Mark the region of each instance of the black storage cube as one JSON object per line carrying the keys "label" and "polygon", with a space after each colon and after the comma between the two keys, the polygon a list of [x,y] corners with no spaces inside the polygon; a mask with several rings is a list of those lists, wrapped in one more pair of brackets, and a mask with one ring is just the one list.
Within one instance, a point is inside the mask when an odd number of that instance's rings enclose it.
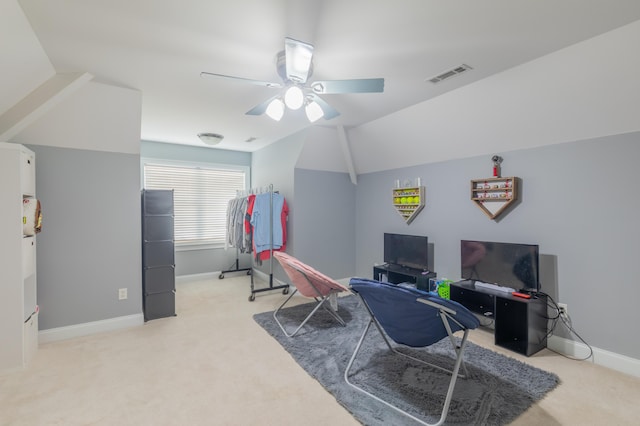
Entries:
{"label": "black storage cube", "polygon": [[462,304],[471,311],[484,316],[494,316],[494,297],[493,295],[475,291],[470,289],[463,288],[459,286],[450,286],[450,299]]}
{"label": "black storage cube", "polygon": [[143,215],[173,215],[173,210],[174,206],[173,201],[173,190],[143,190]]}
{"label": "black storage cube", "polygon": [[546,347],[547,337],[546,298],[542,297],[525,300],[517,299],[509,297],[497,297],[495,302],[496,310],[496,318],[501,319],[496,321],[495,332],[495,344],[525,355],[530,356]]}
{"label": "black storage cube", "polygon": [[142,190],[142,229],[143,293],[143,306],[145,321],[170,316],[175,316],[175,262],[174,237],[173,190]]}
{"label": "black storage cube", "polygon": [[169,292],[165,292],[146,295],[144,299],[144,313],[145,321],[177,315],[175,314],[175,294],[174,290]]}
{"label": "black storage cube", "polygon": [[143,242],[143,258],[144,266],[151,267],[174,265],[174,246],[173,241],[158,241],[156,242],[148,241]]}
{"label": "black storage cube", "polygon": [[162,292],[172,291],[175,290],[175,273],[174,266],[160,266],[162,267],[145,268],[143,274],[143,287],[145,295]]}
{"label": "black storage cube", "polygon": [[174,238],[174,220],[173,216],[146,216],[143,222],[143,234],[146,241],[158,241],[167,240],[172,241]]}

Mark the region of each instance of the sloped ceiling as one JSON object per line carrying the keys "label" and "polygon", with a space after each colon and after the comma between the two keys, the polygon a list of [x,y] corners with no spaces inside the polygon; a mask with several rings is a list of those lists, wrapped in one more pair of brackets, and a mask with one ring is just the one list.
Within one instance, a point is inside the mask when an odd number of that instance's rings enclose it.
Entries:
{"label": "sloped ceiling", "polygon": [[356,171],[364,173],[487,154],[487,165],[491,156],[502,152],[640,131],[640,77],[636,71],[640,66],[640,55],[634,53],[640,45],[640,20],[626,26],[527,63],[373,121],[354,129],[349,133]]}
{"label": "sloped ceiling", "polygon": [[56,73],[54,68],[16,0],[0,0],[0,48],[0,68],[2,72],[0,80],[0,116],[29,94],[33,90],[42,84]]}
{"label": "sloped ceiling", "polygon": [[[203,146],[195,135],[206,130],[224,134],[225,141],[214,149],[254,151],[305,129],[323,128],[322,140],[344,126],[357,174],[496,151],[563,142],[571,139],[636,130],[629,115],[638,110],[630,103],[637,91],[637,80],[630,70],[637,69],[639,2],[635,0],[595,1],[572,0],[508,1],[500,0],[447,2],[432,0],[367,1],[264,0],[157,2],[151,0],[125,1],[0,0],[0,35],[11,43],[2,45],[3,78],[0,82],[0,113],[5,112],[56,73],[90,73],[96,82],[142,92],[141,137],[145,140]],[[385,77],[384,94],[332,95],[327,100],[342,113],[339,118],[312,126],[292,115],[277,124],[264,116],[250,117],[243,113],[272,94],[271,89],[221,80],[204,80],[198,75],[202,70],[264,80],[276,79],[274,58],[286,35],[315,44],[314,77],[325,79]],[[349,170],[343,156],[303,156],[310,168]],[[473,70],[434,86],[424,80],[465,62]],[[340,155],[336,139],[330,144],[336,155]],[[310,141],[322,142],[311,133]]]}

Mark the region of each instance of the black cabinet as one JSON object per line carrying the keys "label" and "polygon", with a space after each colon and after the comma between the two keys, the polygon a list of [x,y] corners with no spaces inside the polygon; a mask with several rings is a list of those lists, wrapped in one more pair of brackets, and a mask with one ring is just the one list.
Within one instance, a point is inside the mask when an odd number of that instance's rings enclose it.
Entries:
{"label": "black cabinet", "polygon": [[542,296],[535,299],[523,299],[507,295],[509,296],[496,296],[495,305],[495,325],[494,338],[495,344],[525,355],[529,356],[546,347],[547,341],[547,310],[546,297]]}
{"label": "black cabinet", "polygon": [[498,346],[529,356],[546,347],[547,341],[547,301],[544,295],[533,296],[529,299],[520,298],[507,293],[485,289],[476,288],[472,282],[468,281],[455,282],[450,285],[450,298],[466,307],[473,312],[482,316],[494,319],[494,343]]}
{"label": "black cabinet", "polygon": [[493,318],[495,309],[495,299],[494,295],[489,294],[462,287],[455,283],[450,286],[450,298],[455,301],[463,305],[473,312],[489,318]]}
{"label": "black cabinet", "polygon": [[379,281],[385,281],[396,284],[405,283],[414,284],[420,290],[429,291],[429,279],[437,277],[435,272],[434,272],[402,267],[398,265],[383,264],[383,265],[374,266],[373,271],[373,279]]}
{"label": "black cabinet", "polygon": [[143,277],[143,309],[145,321],[164,317],[175,316],[175,266],[173,190],[142,190],[142,255]]}

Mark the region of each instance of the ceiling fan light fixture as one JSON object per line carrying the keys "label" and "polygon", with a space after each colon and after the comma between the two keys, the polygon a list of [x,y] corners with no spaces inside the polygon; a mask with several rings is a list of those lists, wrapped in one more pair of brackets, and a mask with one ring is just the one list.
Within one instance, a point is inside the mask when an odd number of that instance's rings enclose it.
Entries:
{"label": "ceiling fan light fixture", "polygon": [[296,110],[303,106],[304,100],[304,95],[302,89],[294,84],[286,90],[284,97],[284,101],[287,107],[293,110]]}
{"label": "ceiling fan light fixture", "polygon": [[318,103],[314,101],[311,101],[306,105],[305,110],[306,115],[309,121],[312,123],[316,121],[324,116],[324,113],[322,109]]}
{"label": "ceiling fan light fixture", "polygon": [[222,141],[224,137],[224,136],[221,135],[216,133],[200,133],[196,136],[198,136],[202,142],[208,145],[216,145]]}
{"label": "ceiling fan light fixture", "polygon": [[298,83],[306,83],[310,71],[313,52],[313,45],[289,38],[285,38],[285,54],[287,59],[286,64],[286,70],[287,78]]}
{"label": "ceiling fan light fixture", "polygon": [[285,105],[281,99],[277,98],[272,100],[267,107],[265,112],[267,116],[276,121],[280,121],[284,114]]}

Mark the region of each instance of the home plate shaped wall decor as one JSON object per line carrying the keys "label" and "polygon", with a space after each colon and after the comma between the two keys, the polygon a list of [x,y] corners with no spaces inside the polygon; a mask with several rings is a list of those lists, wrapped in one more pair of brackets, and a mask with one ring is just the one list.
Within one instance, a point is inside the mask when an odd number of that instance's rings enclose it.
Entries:
{"label": "home plate shaped wall decor", "polygon": [[410,224],[424,207],[425,199],[425,186],[415,186],[411,187],[397,188],[393,189],[393,204],[398,213],[402,216],[407,224]]}
{"label": "home plate shaped wall decor", "polygon": [[494,219],[504,212],[508,206],[517,200],[518,188],[518,178],[514,177],[494,177],[488,178],[471,180],[471,199],[489,218]]}

